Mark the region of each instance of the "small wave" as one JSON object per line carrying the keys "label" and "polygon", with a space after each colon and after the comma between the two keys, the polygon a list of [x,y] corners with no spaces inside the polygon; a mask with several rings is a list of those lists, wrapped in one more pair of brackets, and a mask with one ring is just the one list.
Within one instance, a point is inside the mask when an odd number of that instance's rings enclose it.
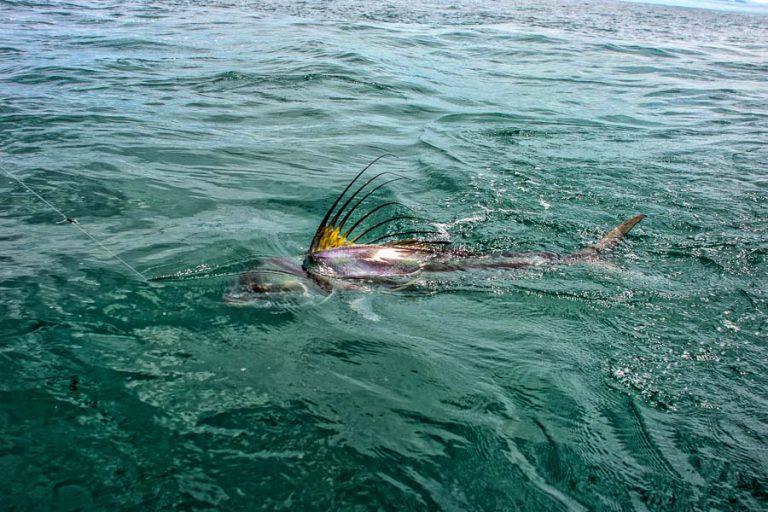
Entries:
{"label": "small wave", "polygon": [[100,71],[93,69],[78,67],[47,66],[33,68],[25,72],[13,74],[8,80],[12,82],[29,85],[33,85],[49,83],[80,84],[90,83],[99,79],[101,75]]}
{"label": "small wave", "polygon": [[150,40],[126,37],[127,38],[104,38],[78,39],[67,43],[74,46],[111,49],[118,50],[158,50],[191,51],[196,49],[186,46]]}
{"label": "small wave", "polygon": [[651,57],[676,58],[679,56],[675,50],[661,48],[636,45],[624,45],[613,43],[606,43],[599,46],[601,49],[606,51],[613,52],[646,56]]}

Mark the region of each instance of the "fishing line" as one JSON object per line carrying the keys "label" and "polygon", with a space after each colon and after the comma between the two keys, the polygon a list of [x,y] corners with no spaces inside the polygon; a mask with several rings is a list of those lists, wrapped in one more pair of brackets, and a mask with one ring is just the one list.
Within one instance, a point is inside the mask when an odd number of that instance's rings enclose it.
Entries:
{"label": "fishing line", "polygon": [[58,222],[59,224],[65,222],[70,224],[77,228],[82,233],[98,245],[103,250],[112,257],[118,261],[135,274],[140,277],[143,282],[148,282],[148,279],[140,272],[108,248],[101,242],[84,229],[80,223],[76,219],[69,217],[34,190],[19,178],[13,175],[4,169],[0,169],[8,177],[16,181],[25,189],[62,217],[62,220]]}
{"label": "fishing line", "polygon": [[[203,270],[197,273],[184,274],[180,272],[178,273],[158,276],[150,278],[149,281],[155,282],[164,281],[180,281],[195,280],[208,279],[220,277],[239,276],[243,274],[241,271],[233,272],[215,273],[205,274]],[[261,273],[267,273],[289,275],[293,275],[287,272],[267,270],[255,270],[252,272]]]}

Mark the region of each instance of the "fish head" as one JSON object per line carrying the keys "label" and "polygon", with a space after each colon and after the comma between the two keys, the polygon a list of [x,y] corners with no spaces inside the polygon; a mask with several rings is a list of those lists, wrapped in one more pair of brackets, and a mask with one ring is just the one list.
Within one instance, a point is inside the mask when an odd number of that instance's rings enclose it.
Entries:
{"label": "fish head", "polygon": [[327,292],[320,287],[302,268],[286,260],[270,259],[262,261],[254,268],[240,274],[227,291],[224,297],[225,303],[236,306],[260,306],[264,307],[294,305],[301,305],[326,296]]}

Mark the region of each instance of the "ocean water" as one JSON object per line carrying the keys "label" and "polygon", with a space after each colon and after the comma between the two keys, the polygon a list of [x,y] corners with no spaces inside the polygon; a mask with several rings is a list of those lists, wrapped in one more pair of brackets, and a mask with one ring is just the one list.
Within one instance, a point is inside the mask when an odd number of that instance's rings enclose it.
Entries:
{"label": "ocean water", "polygon": [[[768,505],[768,229],[768,16],[606,1],[350,2],[59,2],[0,1],[0,510],[765,510]],[[520,271],[463,272],[423,278],[420,291],[370,290],[338,292],[323,301],[234,308],[222,300],[234,277],[224,272],[275,255],[300,260],[324,211],[355,173],[384,152],[375,169],[409,176],[381,191],[380,200],[398,200],[435,221],[458,245],[484,250],[569,252],[593,241],[636,212],[649,215],[605,264]],[[208,277],[145,283],[11,177],[17,177],[146,277],[189,273]]]}

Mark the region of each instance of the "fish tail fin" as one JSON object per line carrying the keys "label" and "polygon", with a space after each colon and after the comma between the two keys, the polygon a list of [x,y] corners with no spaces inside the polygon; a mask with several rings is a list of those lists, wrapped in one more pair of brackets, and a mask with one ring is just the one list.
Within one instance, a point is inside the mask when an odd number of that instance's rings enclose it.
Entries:
{"label": "fish tail fin", "polygon": [[615,247],[634,227],[646,217],[643,213],[632,217],[614,228],[595,243],[571,254],[567,258],[572,261],[582,261],[596,258],[601,254],[609,251]]}

